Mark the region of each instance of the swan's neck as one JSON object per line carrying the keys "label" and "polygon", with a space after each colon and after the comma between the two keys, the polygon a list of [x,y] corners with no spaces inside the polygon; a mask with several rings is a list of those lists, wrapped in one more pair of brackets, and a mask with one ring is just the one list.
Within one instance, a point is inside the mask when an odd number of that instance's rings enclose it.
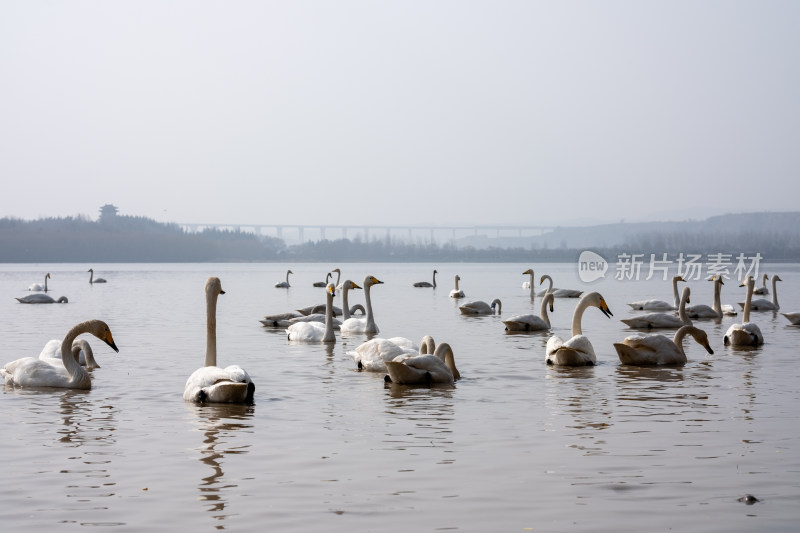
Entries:
{"label": "swan's neck", "polygon": [[540,315],[543,321],[547,324],[548,328],[550,327],[550,323],[547,308],[549,301],[552,296],[546,297],[542,299],[540,310]]}
{"label": "swan's neck", "polygon": [[689,298],[689,292],[685,291],[682,296],[681,299],[678,311],[679,313],[679,317],[682,323],[686,325],[693,325],[691,320],[686,313],[686,309],[685,309],[687,301]]}
{"label": "swan's neck", "polygon": [[459,289],[459,279],[457,275],[455,278],[455,290],[458,291]]}
{"label": "swan's neck", "polygon": [[[374,331],[375,324],[374,320],[370,294],[371,292],[371,284],[364,283],[365,302],[366,312],[367,331]],[[457,280],[456,282],[456,289],[457,287]]]}
{"label": "swan's neck", "polygon": [[455,364],[452,348],[446,343],[441,343],[436,349],[434,353],[439,359],[443,361],[453,375],[454,379],[460,379],[460,374]]}
{"label": "swan's neck", "polygon": [[90,272],[90,284],[93,283],[93,272],[92,270],[88,271]]}
{"label": "swan's neck", "polygon": [[335,337],[333,323],[333,293],[329,291],[326,291],[326,300],[325,323],[325,333],[323,338],[323,342],[331,342],[335,340]]}
{"label": "swan's neck", "polygon": [[48,281],[48,276],[46,276],[44,282],[44,291],[47,292],[48,290],[47,279]]}
{"label": "swan's neck", "polygon": [[572,337],[582,335],[582,329],[581,327],[582,317],[585,311],[589,305],[587,300],[581,299],[578,303],[573,314],[572,329]]}
{"label": "swan's neck", "polygon": [[535,286],[534,277],[534,273],[531,269],[531,272],[529,274],[530,280],[529,284],[530,286],[530,298],[532,302],[535,298]]}
{"label": "swan's neck", "polygon": [[553,282],[552,278],[548,275],[546,275],[542,277],[548,281],[548,287],[546,292],[552,292],[553,286]]}
{"label": "swan's neck", "polygon": [[287,270],[286,277],[286,283],[289,284],[289,274],[290,274]]}
{"label": "swan's neck", "polygon": [[89,375],[80,365],[76,358],[72,353],[72,348],[73,342],[80,334],[89,332],[91,328],[89,327],[88,322],[83,322],[78,324],[68,331],[61,344],[61,353],[63,365],[71,377],[71,382],[76,382],[89,379]]}
{"label": "swan's neck", "polygon": [[779,307],[777,295],[777,283],[778,279],[776,279],[776,276],[773,276],[772,281],[772,302],[777,309]]}
{"label": "swan's neck", "polygon": [[205,362],[205,366],[217,366],[216,327],[216,313],[217,295],[214,293],[207,293],[207,340]]}
{"label": "swan's neck", "polygon": [[[747,289],[744,308],[743,311],[743,324],[750,322],[750,315],[752,299],[753,294],[754,290],[754,284],[751,280],[747,285]],[[773,290],[775,286],[774,278],[773,279]],[[774,293],[773,296],[774,299]]]}
{"label": "swan's neck", "polygon": [[433,288],[436,288],[436,276],[437,272],[435,270],[433,273]]}
{"label": "swan's neck", "polygon": [[679,351],[682,355],[686,355],[683,347],[683,340],[685,336],[689,333],[689,329],[693,326],[683,326],[677,330],[674,336],[673,341]]}
{"label": "swan's neck", "polygon": [[678,281],[680,281],[676,278],[673,278],[672,282],[673,296],[673,300],[675,308],[678,308],[679,306],[680,299],[678,291]]}
{"label": "swan's neck", "polygon": [[[349,291],[348,287],[342,287],[342,320],[344,321],[350,318],[350,313],[348,299],[348,291]],[[327,299],[325,304],[327,305]],[[327,313],[327,306],[326,310]]]}
{"label": "swan's neck", "polygon": [[341,272],[339,271],[337,271],[336,287],[338,287],[340,282]]}
{"label": "swan's neck", "polygon": [[720,318],[723,316],[721,306],[721,289],[722,283],[721,279],[714,280],[714,291],[713,310],[717,313]]}

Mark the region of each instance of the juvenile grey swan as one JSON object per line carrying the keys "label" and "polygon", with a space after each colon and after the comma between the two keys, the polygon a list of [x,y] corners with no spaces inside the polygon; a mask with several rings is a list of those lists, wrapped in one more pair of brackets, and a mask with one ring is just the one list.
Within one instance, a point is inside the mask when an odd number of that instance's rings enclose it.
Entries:
{"label": "juvenile grey swan", "polygon": [[61,296],[56,300],[49,296],[50,295],[36,293],[36,294],[27,295],[21,298],[15,298],[18,302],[26,304],[40,304],[63,303],[68,303],[68,298],[65,296]]}
{"label": "juvenile grey swan", "polygon": [[436,274],[438,273],[436,269],[434,269],[433,272],[433,283],[425,281],[416,282],[412,285],[415,287],[426,288],[436,288],[437,284],[436,283]]}
{"label": "juvenile grey swan", "polygon": [[99,278],[95,279],[94,276],[94,272],[91,268],[87,271],[90,273],[90,278],[89,282],[90,284],[99,283],[106,283],[107,281],[103,278]]}
{"label": "juvenile grey swan", "polygon": [[290,270],[287,270],[286,275],[286,280],[275,284],[274,287],[277,288],[289,288],[290,286],[289,279],[289,275],[294,273]]}

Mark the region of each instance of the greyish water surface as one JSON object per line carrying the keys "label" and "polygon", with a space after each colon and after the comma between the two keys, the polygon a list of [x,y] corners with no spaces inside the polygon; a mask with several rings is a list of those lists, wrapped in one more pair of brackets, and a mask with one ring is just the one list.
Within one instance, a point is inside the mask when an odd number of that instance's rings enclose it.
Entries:
{"label": "greyish water surface", "polygon": [[[0,395],[1,452],[4,459],[0,517],[7,532],[97,528],[112,531],[173,530],[176,524],[189,530],[356,531],[794,531],[800,522],[800,367],[797,363],[800,332],[777,313],[753,313],[767,340],[763,348],[736,350],[723,346],[722,335],[738,317],[700,323],[712,339],[713,355],[687,341],[688,364],[682,368],[645,369],[621,366],[611,344],[632,333],[618,320],[632,314],[625,302],[650,297],[671,300],[669,281],[617,281],[612,274],[590,286],[579,281],[575,264],[298,264],[138,264],[88,265],[0,265],[2,363],[37,354],[49,339],[60,338],[77,322],[97,317],[109,323],[120,351],[119,355],[89,336],[101,368],[94,370],[91,391],[4,389]],[[365,340],[365,336],[340,337],[333,346],[289,344],[283,331],[266,329],[257,321],[264,315],[323,302],[323,291],[311,285],[336,266],[359,284],[368,273],[386,282],[371,291],[380,336],[432,337],[452,344],[463,379],[451,387],[415,388],[384,385],[383,375],[357,371],[347,352]],[[463,317],[448,294],[457,273],[468,299],[503,300],[503,316],[540,309],[521,286],[528,267],[554,276],[557,286],[601,291],[615,314],[611,320],[592,307],[585,314],[584,331],[595,347],[599,364],[593,368],[555,369],[543,363],[547,333],[506,334],[499,316]],[[219,365],[238,364],[247,369],[257,385],[255,406],[196,406],[182,402],[185,379],[203,363],[205,344],[204,282],[211,275],[220,277],[226,294],[218,300]],[[782,276],[779,293],[782,310],[800,311],[800,266],[762,264],[762,268]],[[50,295],[70,298],[65,305],[22,305],[13,300],[50,271]],[[552,317],[553,332],[568,337],[575,300],[557,299]],[[693,303],[711,303],[711,282],[691,281]],[[731,281],[723,287],[723,303],[742,301],[744,291]],[[429,280],[433,267],[440,271],[437,290],[412,288],[414,281]],[[272,288],[292,268],[291,289]],[[109,283],[89,286],[88,267]],[[747,493],[762,500],[752,506],[736,501]],[[351,294],[351,303],[364,302],[361,291]]]}

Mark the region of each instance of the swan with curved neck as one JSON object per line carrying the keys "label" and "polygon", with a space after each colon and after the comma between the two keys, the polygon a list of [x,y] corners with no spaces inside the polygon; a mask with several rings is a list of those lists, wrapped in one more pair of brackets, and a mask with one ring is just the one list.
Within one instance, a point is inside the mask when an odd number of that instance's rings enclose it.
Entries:
{"label": "swan with curved neck", "polygon": [[547,279],[549,283],[548,288],[538,293],[541,297],[547,293],[552,292],[556,298],[579,298],[583,293],[583,291],[571,289],[561,289],[553,287],[553,281],[550,275],[546,274],[540,277],[540,286]]}
{"label": "swan with curved neck", "polygon": [[39,284],[35,283],[29,286],[28,290],[31,291],[41,291],[48,292],[47,281],[51,276],[49,272],[45,275],[44,281],[44,285]]}
{"label": "swan with curved neck", "polygon": [[329,281],[332,276],[331,272],[326,273],[326,278],[324,282],[314,282],[313,285],[315,287],[326,287],[329,282]]}
{"label": "swan with curved neck", "polygon": [[435,349],[435,342],[431,336],[425,335],[418,346],[410,339],[402,337],[394,337],[387,339],[376,337],[359,345],[354,351],[348,352],[356,364],[359,370],[378,372],[386,372],[385,363],[401,357],[409,357],[422,354],[433,354]]}
{"label": "swan with curved neck", "polygon": [[[771,301],[763,298],[750,301],[750,311],[778,311],[780,308],[777,295],[777,282],[783,280],[777,275],[772,275],[772,297]],[[739,302],[739,304],[743,309],[746,302]]]}
{"label": "swan with curved neck", "polygon": [[345,321],[351,317],[351,313],[357,308],[364,309],[360,305],[354,306],[352,310],[349,306],[348,298],[348,294],[349,290],[354,289],[361,289],[361,287],[355,283],[348,279],[342,283],[342,320]]}
{"label": "swan with curved neck", "polygon": [[57,300],[45,294],[30,294],[32,295],[27,295],[21,298],[15,298],[18,302],[26,304],[39,304],[62,303],[68,303],[68,298],[64,296],[59,297]]}
{"label": "swan with curved neck", "polygon": [[209,277],[205,285],[206,307],[206,349],[204,365],[193,372],[187,380],[183,395],[183,400],[199,403],[232,403],[247,404],[252,403],[254,394],[255,386],[247,372],[237,365],[233,365],[223,368],[217,367],[216,313],[218,296],[225,293],[221,285],[221,281],[216,277]]}
{"label": "swan with curved neck", "polygon": [[99,278],[95,279],[94,276],[94,271],[91,267],[88,271],[90,274],[90,278],[89,282],[90,284],[99,283],[106,283],[107,281],[103,278]]}
{"label": "swan with curved neck", "polygon": [[553,336],[548,340],[546,348],[546,364],[551,365],[574,366],[596,365],[596,358],[593,347],[589,339],[582,334],[581,321],[585,310],[591,306],[599,308],[608,319],[613,315],[601,294],[597,292],[591,292],[582,296],[574,310],[572,324],[572,337],[565,342],[559,336]]}
{"label": "swan with curved neck", "polygon": [[337,341],[334,333],[333,301],[335,294],[335,284],[329,283],[326,288],[326,303],[324,323],[315,321],[309,321],[293,323],[286,329],[288,340],[293,341],[314,343],[318,342],[327,343],[332,343]]}
{"label": "swan with curved neck", "polygon": [[515,315],[503,321],[506,331],[528,331],[545,330],[550,329],[550,322],[548,314],[548,305],[551,313],[553,310],[554,294],[548,293],[542,299],[540,310],[540,317],[533,314]]}
{"label": "swan with curved neck", "polygon": [[686,311],[686,305],[690,300],[690,289],[688,286],[683,288],[681,300],[679,306],[679,316],[675,317],[673,314],[661,313],[650,313],[626,319],[621,319],[621,321],[631,328],[640,329],[673,328],[678,328],[684,325],[692,325],[692,322]]}
{"label": "swan with curved neck", "polygon": [[762,278],[762,286],[754,289],[754,295],[765,295],[769,294],[769,290],[767,286],[767,281],[769,280],[769,276],[765,273],[763,273]]}
{"label": "swan with curved neck", "polygon": [[367,275],[364,279],[362,287],[364,291],[366,311],[366,318],[358,318],[352,317],[343,322],[340,329],[342,333],[364,333],[371,334],[378,333],[379,329],[375,322],[371,299],[371,286],[384,283],[371,275]]}
{"label": "swan with curved neck", "polygon": [[293,274],[292,270],[287,270],[286,275],[285,281],[280,282],[275,284],[274,287],[277,288],[290,288],[289,275]]}
{"label": "swan with curved neck", "polygon": [[69,330],[61,342],[61,358],[53,362],[31,357],[23,358],[6,364],[0,371],[6,384],[19,387],[47,387],[81,389],[91,389],[91,380],[90,375],[78,362],[73,354],[72,346],[78,336],[85,333],[91,333],[111,347],[115,352],[119,351],[107,324],[100,320],[90,320],[78,324]]}
{"label": "swan with curved neck", "polygon": [[428,385],[438,383],[451,383],[460,378],[460,374],[455,364],[453,351],[449,343],[440,343],[436,348],[433,354],[425,354],[405,358],[401,357],[385,363],[387,374],[384,381],[404,385]]}
{"label": "swan with curved neck", "polygon": [[[737,323],[730,326],[723,339],[724,345],[743,346],[755,346],[763,344],[764,340],[763,335],[757,324],[750,322],[750,317],[752,297],[755,283],[752,277],[748,275],[745,280],[740,286],[746,286],[746,296],[742,318],[742,323]],[[776,276],[773,276],[773,294],[774,292],[774,280]]]}
{"label": "swan with curved neck", "polygon": [[496,314],[500,315],[502,311],[502,305],[501,300],[496,298],[489,304],[484,301],[478,301],[468,302],[458,307],[463,315],[485,315]]}
{"label": "swan with curved neck", "polygon": [[710,280],[714,283],[714,287],[713,305],[710,307],[704,304],[688,305],[685,308],[687,316],[692,319],[722,319],[723,313],[721,302],[721,289],[724,284],[722,276],[716,275]]}
{"label": "swan with curved neck", "polygon": [[683,345],[683,340],[686,335],[691,335],[697,343],[704,347],[709,354],[714,353],[709,344],[707,334],[702,330],[694,326],[685,325],[678,329],[672,339],[662,335],[634,336],[627,337],[620,343],[613,343],[622,364],[638,366],[684,365],[687,360]]}
{"label": "swan with curved neck", "polygon": [[[81,365],[86,367],[87,370],[101,368],[94,358],[91,346],[85,339],[79,338],[73,342],[71,352],[76,361]],[[39,356],[39,359],[51,362],[51,365],[56,359],[60,361],[62,356],[61,351],[61,340],[54,339],[47,342]]]}
{"label": "swan with curved neck", "polygon": [[460,275],[455,275],[454,281],[456,286],[449,292],[449,297],[454,298],[461,298],[465,297],[464,291],[459,288]]}
{"label": "swan with curved neck", "polygon": [[340,283],[341,275],[341,271],[339,268],[335,268],[330,272],[335,272],[337,275],[336,282],[335,280],[334,284],[337,290],[341,290],[342,288],[341,284]]}
{"label": "swan with curved neck", "polygon": [[430,288],[436,288],[437,284],[436,283],[436,274],[438,273],[436,269],[434,269],[433,272],[433,282],[422,281],[420,282],[416,282],[412,285],[415,287]]}
{"label": "swan with curved neck", "polygon": [[683,277],[678,275],[672,276],[673,305],[663,300],[653,299],[635,301],[627,304],[633,309],[638,310],[663,311],[675,310],[678,309],[680,300],[678,289],[678,282],[682,282],[685,281]]}

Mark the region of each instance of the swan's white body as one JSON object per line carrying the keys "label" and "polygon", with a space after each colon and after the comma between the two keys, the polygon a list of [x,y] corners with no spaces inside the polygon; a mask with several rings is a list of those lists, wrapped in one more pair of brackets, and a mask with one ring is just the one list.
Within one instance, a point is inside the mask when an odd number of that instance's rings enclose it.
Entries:
{"label": "swan's white body", "polygon": [[308,320],[309,317],[304,317],[300,319],[292,319],[297,320],[307,319],[306,321],[294,322],[286,329],[288,340],[293,341],[311,343],[331,343],[336,341],[334,330],[332,302],[335,294],[335,285],[330,282],[326,288],[326,309],[324,322],[320,322],[315,320]]}
{"label": "swan's white body", "polygon": [[410,385],[442,383],[451,383],[460,378],[460,374],[455,365],[453,351],[448,343],[440,343],[436,348],[433,354],[427,354],[408,357],[401,357],[385,363],[387,374],[385,381],[403,385]]}
{"label": "swan's white body", "polygon": [[415,287],[434,288],[436,288],[437,284],[436,283],[436,278],[437,270],[433,270],[433,282],[431,283],[426,281],[416,282],[412,285]]}
{"label": "swan's white body", "polygon": [[[777,282],[783,280],[777,275],[772,275],[772,300],[763,299],[758,299],[750,301],[750,311],[778,311],[780,308],[777,295]],[[739,302],[739,304],[743,309],[746,302]]]}
{"label": "swan's white body", "polygon": [[449,297],[454,298],[461,298],[465,297],[465,293],[459,287],[460,276],[455,274],[455,287],[449,292]]}
{"label": "swan's white body", "polygon": [[62,303],[68,303],[68,300],[66,296],[60,296],[57,301],[48,295],[44,294],[30,294],[32,295],[27,295],[21,298],[16,298],[20,303],[29,304],[39,304]]}
{"label": "swan's white body", "polygon": [[37,283],[31,284],[28,289],[30,291],[43,291],[47,292],[48,291],[47,284],[47,279],[51,278],[50,273],[46,273],[44,281],[44,285],[42,285]]}
{"label": "swan's white body", "polygon": [[546,279],[549,281],[549,285],[547,289],[539,291],[537,294],[540,296],[544,296],[547,292],[552,292],[556,298],[579,298],[583,293],[583,291],[571,289],[561,289],[553,287],[553,281],[550,275],[546,274],[540,278],[540,285]]}
{"label": "swan's white body", "polygon": [[612,315],[603,297],[598,292],[590,292],[581,297],[574,311],[572,325],[572,337],[565,342],[560,337],[553,335],[548,341],[546,347],[546,360],[547,365],[577,366],[596,365],[596,359],[592,344],[587,337],[582,334],[581,322],[584,311],[590,306],[598,307],[609,319]]}
{"label": "swan's white body", "polygon": [[503,321],[506,331],[528,331],[545,330],[550,329],[550,322],[547,310],[549,305],[551,313],[553,310],[553,305],[554,295],[548,293],[543,297],[540,310],[540,316],[533,314],[514,315],[508,319]]}
{"label": "swan's white body", "polygon": [[105,322],[98,320],[92,320],[80,323],[72,327],[61,342],[61,359],[51,360],[46,360],[30,357],[23,358],[7,363],[0,371],[6,385],[21,387],[46,387],[84,389],[91,389],[91,381],[89,373],[77,362],[72,350],[73,343],[80,334],[91,333],[110,346],[115,352],[119,351],[115,344],[110,331]]}
{"label": "swan's white body", "polygon": [[634,310],[659,311],[668,311],[678,309],[679,303],[678,282],[685,281],[681,276],[676,275],[672,277],[673,303],[671,304],[663,300],[653,299],[635,301],[627,304]]}
{"label": "swan's white body", "polygon": [[[89,343],[84,339],[76,339],[72,345],[71,354],[81,366],[85,366],[88,369],[100,368],[93,356],[93,351]],[[62,358],[61,349],[62,340],[54,339],[47,342],[44,347],[39,356],[39,360],[44,360],[54,364],[54,361],[61,361]]]}
{"label": "swan's white body", "polygon": [[800,312],[795,312],[791,313],[780,313],[788,320],[794,325],[800,325]]}
{"label": "swan's white body", "polygon": [[684,365],[687,360],[683,346],[683,338],[689,333],[701,345],[706,349],[709,354],[714,354],[709,344],[707,334],[702,330],[693,326],[683,326],[677,330],[672,340],[663,335],[650,335],[646,336],[636,335],[627,337],[620,343],[613,343],[622,364],[639,366],[670,365]]}
{"label": "swan's white body", "polygon": [[458,307],[463,315],[480,315],[501,314],[502,306],[500,299],[494,299],[490,304],[484,301],[476,301],[468,302]]}
{"label": "swan's white body", "polygon": [[720,319],[725,315],[730,315],[734,316],[738,314],[731,305],[721,305],[721,289],[724,284],[723,280],[721,276],[714,276],[711,280],[714,284],[714,296],[713,305],[710,307],[704,304],[688,305],[685,308],[687,316],[691,319]]}
{"label": "swan's white body", "polygon": [[274,287],[277,288],[290,288],[289,277],[289,275],[294,273],[290,270],[287,270],[286,275],[286,280],[275,284]]}
{"label": "swan's white body", "polygon": [[[757,324],[750,322],[750,316],[752,297],[754,286],[754,281],[751,276],[747,276],[743,285],[747,286],[746,298],[742,318],[742,323],[737,323],[730,326],[723,339],[724,345],[743,346],[757,346],[763,344],[764,340],[763,335]],[[774,295],[774,281],[777,276],[773,276],[773,297]]]}
{"label": "swan's white body", "polygon": [[101,278],[94,278],[94,273],[93,269],[89,269],[88,271],[90,274],[90,278],[89,283],[91,284],[100,283],[104,283],[108,282],[105,279]]}
{"label": "swan's white body", "polygon": [[767,282],[769,278],[765,272],[762,276],[762,286],[754,289],[754,295],[765,295],[769,294],[769,290],[767,286]]}
{"label": "swan's white body", "polygon": [[183,396],[183,400],[199,403],[232,403],[247,404],[252,403],[255,387],[248,373],[236,364],[223,368],[217,367],[216,322],[216,310],[218,295],[225,294],[218,277],[209,277],[205,285],[207,320],[205,364],[190,375],[186,382]]}
{"label": "swan's white body", "polygon": [[342,323],[341,328],[342,333],[361,333],[374,334],[379,332],[379,329],[375,322],[371,301],[371,288],[373,285],[382,284],[383,282],[368,274],[364,279],[363,283],[364,297],[365,295],[366,316],[362,318],[360,317],[352,317]]}
{"label": "swan's white body", "polygon": [[387,339],[381,338],[374,338],[361,344],[354,350],[348,353],[361,371],[386,372],[385,362],[404,356],[408,357],[421,354],[433,353],[435,347],[433,339],[429,336],[425,336],[418,347],[411,339],[400,337],[395,337]]}
{"label": "swan's white body", "polygon": [[631,328],[640,329],[679,328],[684,325],[692,325],[692,321],[688,316],[686,312],[686,304],[689,300],[690,296],[690,288],[684,286],[679,307],[679,316],[676,318],[673,314],[661,313],[649,313],[636,317],[620,320]]}

